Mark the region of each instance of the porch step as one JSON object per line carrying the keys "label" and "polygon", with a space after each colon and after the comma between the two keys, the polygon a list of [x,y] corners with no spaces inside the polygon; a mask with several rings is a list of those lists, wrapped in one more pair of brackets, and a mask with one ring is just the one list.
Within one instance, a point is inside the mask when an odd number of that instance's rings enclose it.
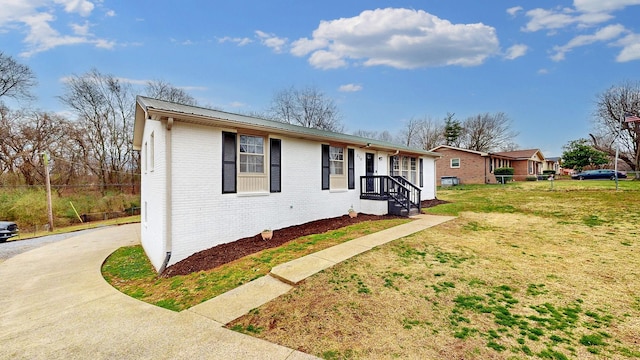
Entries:
{"label": "porch step", "polygon": [[405,208],[397,203],[393,201],[389,201],[388,212],[393,215],[406,216],[404,217],[414,216],[420,214],[420,210],[416,207],[411,207],[409,211]]}

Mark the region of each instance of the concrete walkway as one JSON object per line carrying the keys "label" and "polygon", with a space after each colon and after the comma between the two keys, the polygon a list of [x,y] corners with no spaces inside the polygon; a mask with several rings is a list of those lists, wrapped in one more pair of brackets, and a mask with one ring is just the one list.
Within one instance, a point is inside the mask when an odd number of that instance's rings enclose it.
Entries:
{"label": "concrete walkway", "polygon": [[100,267],[105,258],[117,248],[139,243],[139,223],[108,228],[47,245],[13,257],[0,264],[0,359],[121,359],[125,358],[146,359],[279,359],[294,360],[315,358],[309,355],[223,328],[224,324],[290,290],[293,285],[319,271],[374,247],[452,219],[452,217],[419,215],[415,221],[360,238],[273,268],[271,276],[261,278],[185,311],[178,313],[133,299],[112,288],[101,276]]}

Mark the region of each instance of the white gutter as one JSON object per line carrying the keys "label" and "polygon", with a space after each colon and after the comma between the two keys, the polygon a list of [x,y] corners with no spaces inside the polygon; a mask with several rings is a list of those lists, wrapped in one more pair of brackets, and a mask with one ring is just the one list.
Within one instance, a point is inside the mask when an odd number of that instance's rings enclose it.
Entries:
{"label": "white gutter", "polygon": [[166,255],[162,265],[159,270],[159,274],[162,274],[165,270],[172,254],[172,136],[171,131],[174,121],[173,117],[169,117],[167,120],[165,136],[165,165],[166,169],[165,174],[166,177],[165,182],[166,195],[165,242],[165,249]]}

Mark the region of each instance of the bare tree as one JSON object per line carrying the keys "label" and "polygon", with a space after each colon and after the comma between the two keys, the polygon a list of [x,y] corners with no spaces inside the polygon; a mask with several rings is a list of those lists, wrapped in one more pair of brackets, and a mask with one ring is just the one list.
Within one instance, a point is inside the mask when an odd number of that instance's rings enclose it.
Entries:
{"label": "bare tree", "polygon": [[505,113],[499,112],[494,114],[485,113],[467,118],[463,123],[463,136],[462,147],[470,150],[486,152],[493,151],[500,149],[511,141],[519,134],[511,129],[511,121]]}
{"label": "bare tree", "polygon": [[30,91],[31,88],[36,85],[36,77],[28,66],[18,63],[10,56],[6,55],[0,50],[0,99],[4,96],[19,99],[32,99],[33,97]]}
{"label": "bare tree", "polygon": [[403,128],[399,132],[396,138],[396,142],[408,146],[429,150],[443,143],[444,141],[443,132],[444,134],[444,128],[443,124],[427,116],[420,118],[412,118],[405,123]]}
{"label": "bare tree", "polygon": [[399,132],[396,138],[396,142],[404,145],[410,147],[417,147],[419,136],[419,130],[421,126],[422,120],[416,118],[412,118],[405,122],[403,128]]}
{"label": "bare tree", "polygon": [[440,122],[429,117],[425,117],[421,122],[418,131],[418,143],[419,147],[425,150],[430,150],[442,144],[446,141],[444,135],[444,131],[445,125],[441,122]]}
{"label": "bare tree", "polygon": [[390,131],[385,130],[381,132],[375,131],[361,130],[357,130],[353,132],[353,135],[369,139],[378,140],[391,143],[395,140],[393,140],[393,136],[388,132]]}
{"label": "bare tree", "polygon": [[78,117],[78,121],[85,131],[86,138],[84,151],[87,165],[98,177],[102,185],[102,189],[106,190],[108,184],[120,184],[128,172],[135,168],[135,158],[132,146],[134,98],[129,86],[121,82],[112,75],[103,74],[95,69],[81,76],[74,75],[67,81],[64,95],[60,97],[61,101],[74,110]]}
{"label": "bare tree", "polygon": [[619,150],[619,159],[624,162],[632,169],[636,171],[640,170],[640,123],[625,123],[625,114],[640,115],[640,82],[626,82],[610,88],[597,96],[596,108],[594,122],[595,133],[590,135],[595,148],[613,157],[617,147]]}
{"label": "bare tree", "polygon": [[156,80],[152,81],[148,81],[145,88],[146,95],[155,99],[164,100],[187,105],[197,106],[198,104],[196,99],[184,90],[162,80]]}
{"label": "bare tree", "polygon": [[19,173],[26,185],[42,184],[44,180],[44,169],[41,162],[42,154],[45,152],[52,157],[55,175],[52,179],[53,184],[69,184],[76,176],[79,164],[76,160],[78,155],[76,144],[79,132],[74,128],[73,124],[60,116],[40,111],[23,110],[14,112],[4,112],[0,123],[0,129],[3,139],[0,149],[0,157],[3,163],[2,168],[14,173]]}
{"label": "bare tree", "polygon": [[269,117],[287,123],[294,124],[306,127],[338,132],[342,132],[345,129],[341,122],[339,111],[333,100],[315,87],[307,87],[301,90],[293,87],[277,92],[273,97],[270,109],[268,111]]}

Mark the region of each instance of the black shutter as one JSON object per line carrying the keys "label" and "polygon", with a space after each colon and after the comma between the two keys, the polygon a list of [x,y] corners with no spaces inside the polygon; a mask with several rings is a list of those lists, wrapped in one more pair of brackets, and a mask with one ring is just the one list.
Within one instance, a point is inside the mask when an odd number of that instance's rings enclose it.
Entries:
{"label": "black shutter", "polygon": [[281,192],[281,139],[270,139],[270,192],[274,193],[277,192]]}
{"label": "black shutter", "polygon": [[423,173],[423,160],[421,157],[419,160],[419,186],[422,187],[424,186]]}
{"label": "black shutter", "polygon": [[355,173],[354,154],[354,149],[348,149],[348,189],[355,189]]}
{"label": "black shutter", "polygon": [[322,166],[322,190],[328,190],[330,187],[330,169],[329,154],[329,150],[330,146],[328,145],[322,144],[322,158],[321,162]]}
{"label": "black shutter", "polygon": [[223,132],[222,135],[223,140],[222,149],[222,193],[236,193],[237,190],[236,185],[236,150],[236,133]]}

